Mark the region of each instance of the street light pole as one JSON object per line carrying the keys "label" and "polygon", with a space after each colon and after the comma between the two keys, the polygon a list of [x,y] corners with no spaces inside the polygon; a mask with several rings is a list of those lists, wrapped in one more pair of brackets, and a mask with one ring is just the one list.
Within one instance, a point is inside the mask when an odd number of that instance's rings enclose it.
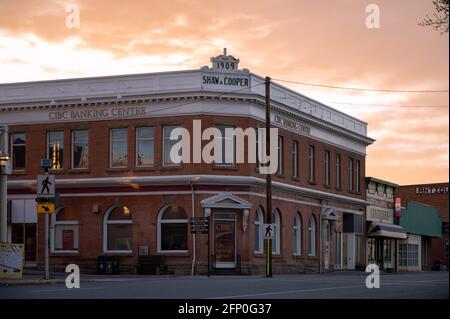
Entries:
{"label": "street light pole", "polygon": [[8,148],[8,126],[4,125],[5,126],[0,127],[0,131],[2,132],[0,143],[0,242],[5,243],[7,242],[7,177],[9,161]]}

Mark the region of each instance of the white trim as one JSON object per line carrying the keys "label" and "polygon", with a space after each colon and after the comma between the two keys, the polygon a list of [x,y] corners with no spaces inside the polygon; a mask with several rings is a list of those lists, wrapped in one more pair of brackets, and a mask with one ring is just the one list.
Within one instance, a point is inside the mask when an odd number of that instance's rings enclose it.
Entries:
{"label": "white trim", "polygon": [[[128,153],[128,140],[129,138],[128,129],[124,127],[118,127],[116,128],[109,128],[109,167],[107,168],[126,168],[128,167],[128,162],[129,158]],[[112,146],[114,141],[118,142],[122,142],[125,141],[126,143],[126,162],[127,164],[124,166],[112,166],[113,151],[113,147]],[[115,130],[123,130],[125,131],[127,136],[126,140],[113,140],[112,136],[112,132]]]}
{"label": "white trim", "polygon": [[57,221],[56,219],[57,215],[61,213],[67,206],[62,206],[57,209],[54,214],[51,214],[50,221],[50,251],[52,254],[57,253],[61,253],[59,254],[66,253],[77,254],[79,251],[79,249],[73,250],[55,250],[55,235],[56,235],[55,231],[55,227],[58,225],[77,226],[77,247],[80,248],[78,247],[79,241],[79,228],[78,230],[79,221],[75,220],[71,221]]}
{"label": "white trim", "polygon": [[[155,127],[153,126],[148,126],[142,125],[144,126],[137,126],[134,128],[135,134],[135,167],[142,168],[151,168],[155,166]],[[147,165],[139,165],[138,163],[139,141],[152,141],[153,143],[153,164]],[[153,137],[151,138],[139,138],[138,131],[142,128],[148,128],[152,129],[153,133]]]}
{"label": "white trim", "polygon": [[[162,216],[171,205],[172,204],[167,204],[160,209],[157,216],[157,253],[166,254],[175,254],[179,253],[184,254],[188,253],[189,249],[183,250],[162,250],[161,247],[161,223],[178,223],[178,224],[185,223],[187,228],[188,226],[189,228],[189,221],[186,214],[186,219],[177,219],[164,221],[162,222]],[[186,246],[188,243],[188,238],[186,238]]]}
{"label": "white trim", "polygon": [[[279,209],[275,209],[273,212],[273,218],[272,222],[274,225],[274,237],[276,242],[276,246],[272,246],[272,254],[275,255],[280,255],[281,253],[281,213]],[[273,244],[273,239],[272,242]]]}
{"label": "white trim", "polygon": [[[258,243],[259,249],[257,250],[254,249],[254,253],[258,253],[262,254],[264,251],[263,247],[264,245],[263,237],[264,225],[264,215],[262,211],[260,206],[258,206],[255,212],[255,217],[254,224],[255,230],[256,230],[257,227],[259,231],[258,234]],[[255,231],[253,241],[255,241],[255,236],[256,232]],[[258,221],[256,221],[256,217],[258,217]]]}
{"label": "white trim", "polygon": [[[308,226],[307,231],[308,229],[308,256],[313,257],[317,256],[317,223],[316,219],[314,215],[311,215],[308,221]],[[313,224],[311,224],[311,219],[313,222]],[[311,232],[311,236],[309,236],[310,231]]]}
{"label": "white trim", "polygon": [[[213,243],[213,248],[214,254],[215,256],[216,241],[215,226],[216,220],[219,221],[233,221],[234,225],[234,262],[215,262],[215,268],[234,268],[236,267],[237,257],[237,218],[236,213],[234,213],[215,211],[213,214],[213,225],[214,223],[213,230],[214,228],[213,234],[214,238]],[[235,217],[232,219],[215,218],[216,214],[227,214],[232,215]]]}
{"label": "white trim", "polygon": [[[143,176],[121,177],[82,178],[67,179],[63,178],[57,180],[58,184],[58,188],[73,187],[85,187],[106,186],[110,187],[117,186],[125,186],[133,184],[137,184],[141,186],[158,184],[163,185],[187,185],[195,178],[197,184],[224,185],[228,184],[241,185],[252,185],[265,187],[266,179],[252,176],[213,175],[166,175],[164,176]],[[348,202],[355,204],[368,205],[369,203],[364,200],[326,192],[293,185],[280,182],[273,181],[271,186],[275,189],[300,193],[309,196],[315,196],[327,199]],[[36,184],[36,180],[9,180],[8,185],[10,189],[25,187],[27,188]],[[134,194],[130,191],[129,195]]]}
{"label": "white trim", "polygon": [[[295,217],[294,215],[293,233],[296,234],[297,244],[297,250],[294,250],[293,253],[294,256],[301,256],[302,254],[302,245],[301,247],[302,239],[302,220],[299,212],[296,212]],[[295,224],[296,222],[297,224],[297,225]]]}

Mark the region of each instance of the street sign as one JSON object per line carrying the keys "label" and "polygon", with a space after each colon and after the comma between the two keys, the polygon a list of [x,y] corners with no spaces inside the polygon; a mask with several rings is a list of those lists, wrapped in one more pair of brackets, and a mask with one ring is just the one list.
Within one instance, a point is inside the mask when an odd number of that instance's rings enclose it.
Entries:
{"label": "street sign", "polygon": [[55,205],[52,203],[37,203],[37,212],[40,213],[54,213],[55,211]]}
{"label": "street sign", "polygon": [[40,198],[53,198],[55,195],[55,176],[53,175],[39,175],[38,174],[36,188],[37,186],[37,197]]}
{"label": "street sign", "polygon": [[264,239],[273,239],[274,237],[274,224],[264,224]]}

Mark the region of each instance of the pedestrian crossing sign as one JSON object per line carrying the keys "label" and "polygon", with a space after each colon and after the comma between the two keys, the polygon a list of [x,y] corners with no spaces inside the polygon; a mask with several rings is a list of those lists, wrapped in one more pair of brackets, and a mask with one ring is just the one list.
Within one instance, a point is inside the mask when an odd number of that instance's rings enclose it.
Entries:
{"label": "pedestrian crossing sign", "polygon": [[37,187],[37,197],[40,198],[53,198],[55,195],[55,176],[53,175],[38,175],[37,180],[36,189]]}
{"label": "pedestrian crossing sign", "polygon": [[274,224],[264,224],[264,239],[273,239],[274,237]]}

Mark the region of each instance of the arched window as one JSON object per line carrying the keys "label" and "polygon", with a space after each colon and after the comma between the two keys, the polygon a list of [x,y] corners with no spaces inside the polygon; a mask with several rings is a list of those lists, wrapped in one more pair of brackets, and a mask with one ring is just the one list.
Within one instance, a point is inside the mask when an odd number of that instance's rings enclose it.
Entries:
{"label": "arched window", "polygon": [[281,243],[280,234],[280,230],[281,226],[280,221],[280,213],[278,209],[276,209],[273,214],[272,217],[272,222],[274,225],[274,234],[272,242],[272,253],[275,254],[280,254],[280,241]]}
{"label": "arched window", "polygon": [[188,220],[184,209],[176,204],[164,206],[158,215],[158,252],[187,252],[188,226]]}
{"label": "arched window", "polygon": [[103,248],[104,252],[123,252],[132,253],[132,217],[130,211],[127,207],[120,205],[116,205],[109,208],[104,215],[103,226]]}
{"label": "arched window", "polygon": [[308,255],[311,256],[315,256],[316,254],[316,221],[314,215],[311,215],[311,216],[308,223]]}
{"label": "arched window", "polygon": [[51,217],[51,225],[50,248],[52,253],[62,252],[66,253],[71,252],[75,253],[78,252],[78,229],[79,221],[74,209],[71,207],[60,207]]}
{"label": "arched window", "polygon": [[301,255],[302,249],[301,242],[302,244],[302,224],[300,214],[299,212],[295,214],[293,228],[293,254],[299,256]]}
{"label": "arched window", "polygon": [[255,235],[254,233],[255,252],[260,253],[264,252],[263,251],[263,236],[264,216],[263,211],[261,207],[258,207],[256,211],[255,218]]}

